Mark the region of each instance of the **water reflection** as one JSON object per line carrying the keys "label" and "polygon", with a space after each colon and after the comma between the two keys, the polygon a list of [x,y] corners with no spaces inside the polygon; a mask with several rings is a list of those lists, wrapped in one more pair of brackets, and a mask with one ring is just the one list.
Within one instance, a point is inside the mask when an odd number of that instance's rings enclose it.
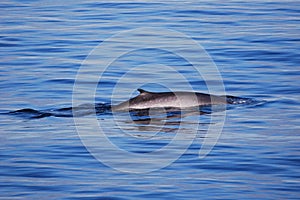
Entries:
{"label": "water reflection", "polygon": [[[188,110],[181,110],[169,108],[167,109],[148,109],[131,111],[129,114],[130,115],[118,113],[119,117],[117,118],[119,126],[123,126],[119,124],[123,122],[126,126],[131,125],[132,129],[136,129],[143,132],[147,131],[148,132],[157,132],[168,133],[172,132],[175,133],[180,127],[183,129],[191,129],[183,127],[188,124],[193,124],[198,127],[199,116],[210,113],[199,110],[199,108],[196,108]],[[185,120],[183,119],[190,116],[190,119],[194,118],[194,120]]]}

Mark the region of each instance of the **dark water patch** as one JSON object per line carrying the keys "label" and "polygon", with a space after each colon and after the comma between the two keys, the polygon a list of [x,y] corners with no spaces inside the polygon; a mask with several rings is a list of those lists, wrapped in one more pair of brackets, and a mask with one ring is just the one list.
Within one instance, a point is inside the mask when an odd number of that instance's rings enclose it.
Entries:
{"label": "dark water patch", "polygon": [[89,193],[93,194],[94,192],[81,191],[82,195],[81,193],[80,197],[76,197],[64,198],[67,200],[77,200],[75,199],[82,200],[127,200],[128,198],[115,197],[111,196],[97,197],[92,197],[89,195],[88,194],[85,198],[82,194],[86,193],[89,194]]}
{"label": "dark water patch", "polygon": [[106,3],[100,2],[102,3],[98,3],[92,2],[94,3],[87,3],[87,7],[91,7],[93,8],[97,7],[108,8],[127,9],[134,9],[140,7],[142,8],[143,7],[146,5],[151,6],[160,6],[164,5],[163,3],[159,3],[147,2],[148,3],[142,2],[120,2],[110,3]]}
{"label": "dark water patch", "polygon": [[0,47],[16,47],[21,45],[14,43],[0,43]]}
{"label": "dark water patch", "polygon": [[45,81],[45,83],[49,83],[60,84],[74,84],[74,80],[72,79],[51,79],[53,80],[49,80]]}

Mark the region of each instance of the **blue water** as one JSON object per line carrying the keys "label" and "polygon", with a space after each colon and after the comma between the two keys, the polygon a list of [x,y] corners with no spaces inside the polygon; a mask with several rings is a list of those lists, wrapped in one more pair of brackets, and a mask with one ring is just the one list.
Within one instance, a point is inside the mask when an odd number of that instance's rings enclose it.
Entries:
{"label": "blue water", "polygon": [[[300,89],[300,4],[296,1],[229,1],[184,1],[180,2],[160,1],[153,3],[142,1],[134,3],[109,1],[105,3],[94,1],[4,1],[0,2],[0,61],[0,160],[0,197],[4,199],[188,199],[299,199],[300,177]],[[230,106],[226,111],[222,110],[200,114],[188,114],[181,118],[175,113],[154,113],[150,120],[132,112],[130,117],[123,113],[114,115],[101,107],[111,104],[112,90],[118,85],[114,100],[119,102],[137,94],[135,89],[141,86],[145,89],[155,91],[167,91],[169,86],[183,90],[183,81],[169,73],[163,66],[171,66],[183,75],[196,91],[207,92],[209,84],[218,85],[214,80],[206,80],[194,72],[191,64],[186,59],[160,48],[147,48],[129,52],[114,60],[99,82],[94,78],[100,76],[101,61],[112,58],[125,49],[134,45],[133,41],[114,43],[114,48],[99,59],[91,71],[86,71],[79,85],[88,90],[94,88],[95,99],[91,102],[89,96],[81,95],[80,101],[86,104],[74,105],[74,85],[78,71],[92,50],[104,41],[118,33],[138,28],[150,28],[157,30],[156,40],[167,46],[174,38],[181,45],[182,38],[163,35],[168,30],[176,31],[199,43],[211,57],[220,72],[227,95],[253,99],[255,103]],[[183,135],[179,142],[193,141],[183,153],[174,148],[169,153],[160,155],[162,163],[179,152],[180,157],[160,168],[155,168],[158,163],[142,164],[148,160],[148,153],[164,147],[173,139],[180,124],[182,118]],[[94,119],[101,125],[112,143],[129,152],[133,152],[140,157],[124,157],[115,153],[97,156],[93,155],[86,142],[90,143],[93,148],[103,144],[88,121]],[[209,127],[221,123],[210,120],[214,116],[225,116],[222,132],[216,144],[205,158],[199,158],[199,152]],[[188,56],[198,55],[195,49],[182,48],[181,52]],[[102,157],[117,162],[114,168],[101,161]],[[146,170],[152,164],[156,170],[138,174],[144,165]],[[118,84],[118,80],[130,70],[134,70]],[[147,38],[147,34],[138,36],[131,34],[136,38]],[[72,111],[80,113],[74,120]],[[85,135],[81,135],[77,130],[86,130]],[[76,124],[76,119],[88,120]],[[215,94],[222,94],[221,90],[215,89]],[[94,114],[94,102],[98,106]],[[156,42],[145,40],[145,44]]]}

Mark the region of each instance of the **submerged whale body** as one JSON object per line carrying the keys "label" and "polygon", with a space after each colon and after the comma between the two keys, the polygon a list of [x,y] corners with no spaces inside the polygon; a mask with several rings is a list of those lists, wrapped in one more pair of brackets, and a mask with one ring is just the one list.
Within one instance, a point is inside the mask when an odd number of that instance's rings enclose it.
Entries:
{"label": "submerged whale body", "polygon": [[155,108],[175,108],[182,109],[200,106],[212,105],[225,104],[232,104],[232,102],[227,100],[227,96],[219,96],[202,93],[177,91],[178,92],[152,92],[141,89],[137,89],[140,93],[139,95],[117,105],[113,105],[112,108],[113,111],[131,110],[135,110]]}

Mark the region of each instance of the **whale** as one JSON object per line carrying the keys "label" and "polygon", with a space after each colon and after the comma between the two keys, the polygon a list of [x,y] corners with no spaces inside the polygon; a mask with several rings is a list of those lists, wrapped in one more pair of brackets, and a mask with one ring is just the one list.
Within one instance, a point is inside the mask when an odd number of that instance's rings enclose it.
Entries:
{"label": "whale", "polygon": [[232,104],[232,102],[228,100],[226,96],[220,96],[202,93],[196,92],[179,91],[171,92],[151,92],[140,88],[136,90],[139,92],[139,95],[119,104],[111,106],[112,111],[139,110],[157,108],[168,108],[185,109],[195,107],[214,105],[227,104]]}

